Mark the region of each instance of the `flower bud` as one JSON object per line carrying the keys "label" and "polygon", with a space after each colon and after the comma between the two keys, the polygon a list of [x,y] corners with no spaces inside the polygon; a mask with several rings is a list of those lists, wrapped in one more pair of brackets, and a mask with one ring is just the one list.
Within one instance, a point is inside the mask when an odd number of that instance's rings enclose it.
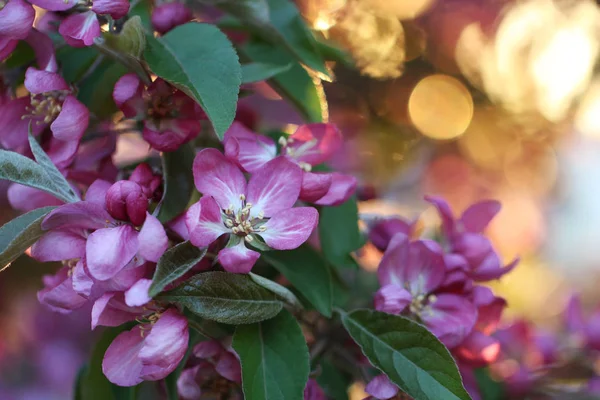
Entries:
{"label": "flower bud", "polygon": [[155,193],[160,186],[162,181],[162,176],[153,174],[151,167],[146,163],[141,163],[135,168],[129,178],[129,180],[134,182],[138,184],[142,187],[143,193],[149,198],[155,197],[156,193]]}
{"label": "flower bud", "polygon": [[178,2],[173,2],[171,3],[164,3],[154,9],[151,18],[152,25],[159,33],[164,34],[172,29],[189,21],[193,18],[191,11],[186,5]]}
{"label": "flower bud", "polygon": [[130,181],[119,181],[112,185],[107,192],[106,197],[106,207],[111,216],[117,219],[131,222],[135,225],[142,225],[145,219],[148,206],[148,198],[143,192],[143,188],[137,183]]}

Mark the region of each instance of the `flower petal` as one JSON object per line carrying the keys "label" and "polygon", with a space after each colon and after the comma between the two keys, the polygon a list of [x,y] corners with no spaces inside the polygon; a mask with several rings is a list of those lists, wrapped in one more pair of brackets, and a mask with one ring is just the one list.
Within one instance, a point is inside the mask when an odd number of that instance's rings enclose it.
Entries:
{"label": "flower petal", "polygon": [[83,135],[88,126],[89,120],[89,112],[86,106],[77,100],[75,96],[69,95],[64,101],[61,112],[58,115],[50,127],[54,136],[58,139],[65,141],[79,141]]}
{"label": "flower petal", "polygon": [[54,275],[47,275],[43,277],[44,285],[44,289],[38,291],[37,295],[39,302],[47,306],[54,311],[61,313],[68,313],[83,306],[88,300],[73,290],[72,280],[69,275],[69,271],[68,267],[63,267]]}
{"label": "flower petal", "polygon": [[10,204],[14,209],[26,212],[39,208],[49,206],[59,206],[65,203],[64,202],[44,191],[27,186],[16,184],[11,184],[8,189],[7,193],[7,197]]}
{"label": "flower petal", "polygon": [[[22,146],[25,146],[28,142],[27,136],[30,120],[20,118],[27,113],[27,109],[30,105],[30,97],[22,97],[7,101],[0,106],[0,121],[3,121],[0,125],[0,144],[4,149],[15,150]],[[40,125],[33,122],[32,129]]]}
{"label": "flower petal", "polygon": [[92,11],[97,14],[104,15],[108,14],[115,19],[119,19],[123,17],[128,13],[130,5],[128,0],[94,0],[92,4]]}
{"label": "flower petal", "polygon": [[194,181],[197,189],[203,194],[209,196],[213,196],[222,209],[228,208],[232,204],[236,210],[241,209],[241,202],[240,195],[246,193],[246,180],[241,170],[232,162],[216,149],[204,149],[197,154],[193,164],[193,169]]}
{"label": "flower petal", "polygon": [[155,149],[161,151],[172,151],[176,150],[183,144],[191,140],[198,135],[201,130],[201,125],[199,121],[194,119],[161,119],[157,125],[150,120],[145,120],[144,127],[142,134],[144,139]]}
{"label": "flower petal", "polygon": [[86,12],[71,14],[63,20],[59,28],[59,32],[70,46],[75,47],[81,47],[90,46],[94,43],[94,39],[101,36],[100,24],[95,13],[91,11]]}
{"label": "flower petal", "polygon": [[318,223],[319,215],[316,209],[311,207],[298,207],[279,211],[272,215],[272,216],[263,227],[267,229],[259,234],[271,248],[281,250],[290,250],[298,247],[305,242],[316,227]]}
{"label": "flower petal", "polygon": [[256,134],[248,129],[242,124],[235,121],[225,134],[223,142],[225,149],[225,154],[228,158],[237,161],[247,172],[254,172],[268,162],[276,157],[277,153],[277,148],[275,143],[272,139],[265,136]]}
{"label": "flower petal", "polygon": [[456,231],[456,223],[451,209],[449,205],[443,198],[436,196],[425,196],[425,200],[436,207],[442,221],[442,229],[444,234],[449,238],[453,236]]}
{"label": "flower petal", "polygon": [[303,171],[295,164],[283,157],[277,157],[266,164],[254,173],[250,179],[248,185],[247,196],[247,202],[253,204],[251,211],[251,216],[255,217],[262,211],[267,218],[279,211],[291,208],[297,200],[301,189]]}
{"label": "flower petal", "polygon": [[417,240],[409,244],[409,256],[407,262],[400,266],[402,279],[408,287],[410,292],[414,295],[420,294],[424,295],[430,293],[441,285],[445,277],[445,266],[442,249],[436,242],[429,240]]}
{"label": "flower petal", "polygon": [[326,173],[318,173],[304,172],[303,175],[301,191],[299,196],[300,200],[308,202],[314,202],[325,196],[328,192],[332,184],[333,178],[332,174]]}
{"label": "flower petal", "polygon": [[137,252],[139,247],[137,233],[131,226],[127,225],[119,226],[120,227],[100,229],[92,233],[88,238],[86,246],[86,256],[88,268],[92,277],[101,281],[110,279],[120,271],[133,259]]}
{"label": "flower petal", "polygon": [[0,36],[9,37],[15,39],[24,39],[28,34],[32,27],[35,16],[35,12],[32,6],[23,0],[9,0],[0,11]]}
{"label": "flower petal", "polygon": [[29,2],[43,9],[50,11],[62,11],[67,10],[78,4],[79,0],[29,0]]}
{"label": "flower petal", "polygon": [[[152,366],[160,367],[160,370],[152,369],[151,377],[145,376],[146,379],[157,380],[163,378],[171,372],[181,360],[187,350],[189,335],[187,319],[178,313],[176,309],[171,308],[159,316],[158,320],[153,326],[149,334],[146,336],[144,345],[139,354],[141,360],[145,367]],[[149,372],[143,370],[142,374]]]}
{"label": "flower petal", "polygon": [[74,259],[79,259],[85,255],[86,240],[81,233],[77,233],[66,230],[55,230],[47,233],[34,244],[31,249],[31,257],[41,262],[60,261]]}
{"label": "flower petal", "polygon": [[220,355],[217,362],[215,366],[216,371],[222,376],[231,381],[241,383],[241,367],[240,360],[231,352],[227,351],[223,351]]}
{"label": "flower petal", "polygon": [[[184,400],[200,400],[202,392],[196,378],[201,366],[197,364],[197,366],[191,368],[187,368],[182,371],[177,381],[177,391],[179,396]],[[162,5],[173,4],[179,4],[177,3],[167,3]]]}
{"label": "flower petal", "polygon": [[41,70],[52,72],[58,72],[58,66],[54,50],[53,42],[48,35],[35,29],[31,29],[26,39],[25,40],[32,48],[35,54],[37,64]]}
{"label": "flower petal", "polygon": [[301,125],[290,137],[293,141],[286,147],[293,152],[289,155],[300,162],[304,162],[313,165],[321,164],[330,158],[338,150],[342,143],[342,138],[340,133],[336,126],[332,124],[318,123]]}
{"label": "flower petal", "polygon": [[110,223],[114,223],[114,221],[104,208],[94,203],[83,201],[72,203],[63,205],[51,211],[46,217],[42,223],[42,229],[47,230],[65,228],[98,229],[106,227]]}
{"label": "flower petal", "polygon": [[401,273],[401,269],[405,266],[408,261],[409,253],[409,240],[408,236],[402,233],[398,233],[393,236],[382,258],[377,271],[379,282],[382,286],[393,284],[403,287],[405,282]]}
{"label": "flower petal", "polygon": [[249,273],[256,261],[260,257],[260,253],[246,248],[243,239],[236,245],[231,247],[227,247],[221,250],[218,255],[218,260],[227,272],[238,273]]}
{"label": "flower petal", "polygon": [[190,21],[193,17],[191,10],[184,4],[180,2],[171,2],[167,3],[163,3],[154,8],[151,17],[152,26],[160,33],[163,34],[169,31],[175,27]]}
{"label": "flower petal", "polygon": [[141,372],[143,368],[143,364],[139,357],[139,353],[144,345],[144,340],[140,324],[129,331],[123,332],[115,338],[106,351],[104,357],[102,365],[102,371],[109,381],[120,386],[134,386],[142,382]]}
{"label": "flower petal", "polygon": [[356,190],[357,182],[356,178],[350,175],[335,172],[331,173],[332,179],[331,185],[327,193],[321,198],[314,202],[316,205],[334,206],[342,204],[352,196]]}
{"label": "flower petal", "polygon": [[376,310],[392,314],[399,314],[412,302],[412,295],[404,288],[395,284],[388,284],[379,289],[375,295],[374,304]]}
{"label": "flower petal", "polygon": [[365,391],[369,394],[379,399],[383,400],[390,399],[398,394],[399,390],[397,386],[391,382],[387,376],[382,373],[374,378],[369,382],[365,388]]}
{"label": "flower petal", "polygon": [[97,179],[91,184],[85,194],[85,201],[93,203],[98,205],[104,207],[106,203],[106,195],[109,189],[113,185],[109,182],[101,179]]}
{"label": "flower petal", "polygon": [[125,304],[124,295],[122,292],[110,292],[104,294],[94,302],[91,315],[91,326],[92,330],[99,326],[118,326],[126,322],[134,320],[139,316],[147,312],[140,308],[129,307]]}
{"label": "flower petal", "polygon": [[144,85],[135,73],[130,73],[121,77],[115,84],[113,91],[113,98],[115,103],[127,118],[132,118],[145,111],[145,102],[143,98],[143,93]]}
{"label": "flower petal", "polygon": [[125,302],[128,306],[133,307],[142,306],[151,301],[151,299],[148,294],[148,290],[152,283],[152,279],[141,279],[128,289],[125,293]]}
{"label": "flower petal", "polygon": [[221,209],[214,198],[210,196],[203,196],[199,202],[190,207],[186,215],[186,225],[188,229],[191,243],[195,246],[200,247],[204,247],[215,241],[220,236],[231,231],[224,226],[221,214]]}
{"label": "flower petal", "polygon": [[484,367],[496,361],[500,353],[501,346],[498,340],[479,331],[474,331],[469,335],[468,335],[458,348],[455,351],[456,355],[464,362],[474,367]]}
{"label": "flower petal", "polygon": [[69,87],[63,78],[57,73],[45,71],[41,71],[33,67],[29,67],[26,71],[24,85],[30,93],[37,94],[47,92],[62,90],[68,91]]}
{"label": "flower petal", "polygon": [[497,201],[493,200],[485,200],[472,205],[464,211],[460,219],[461,222],[465,231],[475,233],[481,233],[487,226],[493,218],[497,215],[501,208],[501,204]]}
{"label": "flower petal", "polygon": [[390,218],[379,219],[374,221],[369,228],[369,239],[379,250],[383,251],[387,248],[392,237],[398,233],[402,233],[407,236],[410,235],[413,228],[414,223],[409,223],[402,219],[397,217],[388,217]]}
{"label": "flower petal", "polygon": [[472,331],[477,318],[477,310],[473,304],[467,299],[458,295],[450,294],[440,294],[430,306],[430,312],[424,312],[421,316],[425,324],[437,338],[449,348],[457,347]]}
{"label": "flower petal", "polygon": [[162,225],[157,218],[146,212],[146,218],[138,236],[139,246],[139,253],[141,257],[148,261],[157,262],[167,249],[168,247],[168,237]]}

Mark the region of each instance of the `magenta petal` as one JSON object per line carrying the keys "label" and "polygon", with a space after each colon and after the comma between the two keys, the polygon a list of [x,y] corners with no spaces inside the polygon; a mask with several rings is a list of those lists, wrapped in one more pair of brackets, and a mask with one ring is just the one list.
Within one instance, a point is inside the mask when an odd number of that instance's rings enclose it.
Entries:
{"label": "magenta petal", "polygon": [[159,33],[163,34],[169,31],[175,27],[191,20],[193,17],[191,10],[184,4],[179,2],[170,2],[168,3],[163,3],[154,8],[151,17],[151,21],[153,26]]}
{"label": "magenta petal", "polygon": [[241,208],[241,202],[240,195],[246,194],[246,180],[241,170],[232,162],[216,149],[204,149],[198,153],[194,161],[193,168],[194,181],[197,188],[202,194],[214,197],[221,208],[228,208],[231,204],[236,211]]}
{"label": "magenta petal", "polygon": [[24,84],[28,91],[35,94],[60,90],[68,91],[69,87],[63,78],[58,74],[53,72],[41,71],[33,67],[29,67],[26,71]]}
{"label": "magenta petal", "polygon": [[141,279],[138,281],[125,292],[125,302],[128,306],[133,307],[142,306],[151,301],[151,299],[148,294],[148,291],[152,283],[152,279]]}
{"label": "magenta petal", "polygon": [[43,277],[44,285],[44,289],[40,290],[37,294],[39,302],[49,307],[54,311],[62,313],[68,313],[83,306],[88,301],[73,290],[72,280],[69,276],[68,267],[63,267],[54,275],[47,275]]}
{"label": "magenta petal", "polygon": [[85,255],[85,249],[86,241],[81,233],[76,233],[65,230],[55,230],[47,233],[31,247],[31,257],[41,262],[60,261],[74,259],[79,259]]}
{"label": "magenta petal", "polygon": [[23,0],[9,0],[0,11],[0,36],[4,36],[16,39],[24,39],[28,34],[32,27],[35,16],[35,12],[32,6]]}
{"label": "magenta petal", "polygon": [[221,214],[221,209],[214,198],[210,196],[203,196],[200,200],[189,209],[186,215],[186,225],[188,228],[190,240],[193,245],[199,247],[204,247],[215,241],[220,236],[231,231],[224,226]]}
{"label": "magenta petal", "polygon": [[246,248],[243,240],[236,245],[231,247],[227,247],[221,250],[218,255],[218,260],[227,272],[238,273],[246,273],[250,272],[256,261],[260,257],[260,253]]}
{"label": "magenta petal", "polygon": [[318,173],[304,172],[302,182],[301,192],[299,196],[300,200],[307,202],[314,202],[326,195],[331,186],[333,179],[332,174],[324,173]]}
{"label": "magenta petal", "polygon": [[91,184],[85,194],[85,201],[93,203],[98,205],[104,207],[106,203],[106,194],[112,185],[110,182],[101,179],[97,179]]}
{"label": "magenta petal", "polygon": [[404,288],[395,284],[391,284],[381,287],[375,295],[374,304],[376,310],[392,314],[400,314],[412,301],[412,295]]}
{"label": "magenta petal", "polygon": [[481,233],[501,209],[501,205],[498,201],[492,200],[488,200],[486,201],[482,201],[472,205],[464,211],[460,219],[461,222],[465,231],[475,233]]}
{"label": "magenta petal", "polygon": [[563,318],[568,330],[572,333],[582,333],[584,329],[585,325],[581,302],[579,295],[574,294],[569,297],[567,304],[563,313]]}
{"label": "magenta petal", "polygon": [[95,13],[91,11],[87,11],[87,12],[72,14],[65,18],[62,22],[59,28],[59,32],[70,46],[77,47],[81,47],[90,46],[94,43],[94,39],[101,36],[100,24]]}
{"label": "magenta petal", "polygon": [[138,237],[139,247],[139,255],[146,260],[154,262],[158,262],[159,258],[164,254],[168,247],[168,238],[162,225],[157,218],[146,212],[146,218],[144,224],[141,229]]}
{"label": "magenta petal", "polygon": [[342,143],[342,138],[340,132],[334,124],[317,123],[300,126],[293,135],[289,136],[293,141],[287,145],[289,155],[298,161],[313,165],[321,164],[329,159],[338,150]]}
{"label": "magenta petal", "polygon": [[75,291],[83,296],[88,297],[91,295],[94,284],[94,280],[87,274],[85,266],[83,260],[79,260],[76,265],[73,271],[72,278],[72,284]]}
{"label": "magenta petal", "polygon": [[10,185],[7,192],[7,197],[10,204],[14,209],[26,212],[39,208],[49,206],[58,206],[64,204],[63,201],[44,191],[15,183]]}
{"label": "magenta petal", "polygon": [[107,227],[109,223],[113,223],[114,221],[104,208],[96,204],[88,202],[82,201],[81,202],[71,203],[63,205],[55,209],[48,214],[42,223],[42,229],[47,230],[63,228],[97,229]]}
{"label": "magenta petal", "polygon": [[316,227],[318,222],[319,215],[316,209],[311,207],[299,207],[297,208],[287,209],[279,211],[272,215],[268,222],[263,227],[267,229],[259,234],[271,248],[281,250],[290,250],[298,247],[305,242]]}
{"label": "magenta petal", "polygon": [[440,294],[430,306],[430,311],[422,314],[422,318],[425,324],[437,338],[449,348],[457,347],[472,331],[477,318],[477,310],[473,304],[465,298],[458,295],[450,294]]}
{"label": "magenta petal", "polygon": [[331,185],[327,193],[321,198],[314,202],[316,205],[335,206],[342,204],[352,196],[356,190],[357,182],[356,178],[353,176],[334,172],[331,173],[332,179]]}
{"label": "magenta petal", "polygon": [[144,139],[155,149],[161,151],[175,151],[183,144],[189,141],[198,135],[201,129],[201,125],[199,121],[194,119],[164,119],[159,121],[158,125],[154,124],[151,120],[145,120],[144,127],[142,134]]}
{"label": "magenta petal", "polygon": [[[182,371],[177,381],[177,391],[180,398],[184,400],[200,400],[202,391],[198,383],[196,378],[199,371],[202,365],[198,365],[191,368],[187,368]],[[165,3],[168,4],[176,4],[174,3]]]}
{"label": "magenta petal", "polygon": [[[0,125],[0,144],[4,149],[14,150],[27,144],[27,135],[30,119],[22,119],[21,116],[27,113],[26,108],[30,106],[30,97],[22,97],[7,101],[0,106],[0,121],[3,121]],[[36,126],[35,122],[32,127]]]}
{"label": "magenta petal", "polygon": [[144,86],[135,73],[130,73],[121,77],[116,83],[113,90],[113,98],[116,104],[127,118],[132,118],[139,114],[142,114],[145,110],[145,102],[143,98],[143,92]]}
{"label": "magenta petal", "polygon": [[89,112],[86,106],[77,100],[75,96],[69,95],[66,98],[63,104],[62,109],[50,127],[54,136],[58,139],[65,141],[79,141],[83,135],[88,126],[89,120]]}
{"label": "magenta petal", "polygon": [[444,280],[445,274],[445,265],[442,253],[442,250],[436,242],[424,239],[409,243],[409,257],[407,262],[399,266],[401,270],[400,274],[404,283],[408,286],[409,290],[413,295],[430,293],[441,285]]}
{"label": "magenta petal", "polygon": [[215,370],[222,376],[231,381],[241,383],[241,367],[240,360],[232,353],[228,351],[223,351],[219,357],[216,365],[215,366]]}
{"label": "magenta petal", "polygon": [[225,149],[225,156],[236,161],[248,172],[254,172],[268,162],[276,157],[277,153],[277,147],[272,139],[265,136],[256,134],[248,129],[242,124],[235,121],[225,134],[223,142]]}
{"label": "magenta petal", "polygon": [[256,217],[260,212],[264,212],[264,216],[269,217],[279,211],[291,208],[297,200],[301,189],[303,171],[295,164],[283,157],[278,157],[272,160],[255,172],[249,180],[247,194],[247,202],[252,204],[251,216]]}
{"label": "magenta petal", "polygon": [[138,251],[138,241],[137,232],[129,225],[118,226],[120,227],[100,229],[91,234],[88,238],[86,246],[86,256],[88,268],[92,277],[101,281],[110,279],[120,271],[131,261]]}
{"label": "magenta petal", "polygon": [[109,381],[120,386],[134,386],[142,382],[141,372],[143,368],[143,364],[139,357],[139,353],[144,345],[144,339],[141,328],[139,325],[129,331],[123,332],[115,338],[106,351],[102,365],[102,371]]}
{"label": "magenta petal", "polygon": [[92,11],[97,14],[104,15],[108,14],[115,19],[119,19],[123,17],[128,13],[130,5],[128,0],[94,0],[92,4]]}
{"label": "magenta petal", "polygon": [[386,285],[395,284],[400,286],[404,286],[404,280],[402,279],[401,272],[402,267],[405,266],[408,261],[409,249],[409,240],[408,236],[402,233],[398,233],[393,236],[383,256],[378,268],[377,273],[380,285],[384,286]]}
{"label": "magenta petal", "polygon": [[456,351],[461,360],[475,367],[484,367],[496,361],[500,352],[500,344],[498,340],[490,336],[484,334],[478,331],[474,331],[469,335],[467,336]]}
{"label": "magenta petal", "polygon": [[91,328],[94,329],[98,326],[118,326],[126,322],[133,320],[144,313],[144,309],[137,309],[132,307],[128,307],[125,303],[123,293],[119,292],[109,292],[111,293],[106,293],[96,300],[92,309],[91,320]]}
{"label": "magenta petal", "polygon": [[61,169],[65,169],[70,166],[73,162],[75,158],[77,151],[79,147],[79,141],[74,140],[72,141],[63,141],[52,137],[50,140],[50,146],[47,152],[48,156],[56,166],[57,168]]}
{"label": "magenta petal", "polygon": [[19,41],[18,40],[0,36],[0,61],[3,61],[10,56],[16,47]]}
{"label": "magenta petal", "polygon": [[383,251],[387,248],[392,237],[399,232],[409,236],[412,230],[412,224],[409,223],[397,217],[391,217],[378,220],[375,221],[369,229],[369,239],[379,250]]}
{"label": "magenta petal", "polygon": [[442,222],[442,228],[445,235],[449,238],[453,236],[456,230],[454,216],[451,210],[449,204],[445,200],[440,197],[434,196],[425,196],[425,200],[435,206],[441,218]]}
{"label": "magenta petal", "polygon": [[62,11],[67,10],[71,8],[77,4],[80,0],[29,0],[29,2],[43,9],[50,11]]}
{"label": "magenta petal", "polygon": [[146,371],[142,370],[143,377],[147,379],[154,380],[162,379],[172,371],[182,359],[187,349],[189,336],[187,318],[179,314],[174,308],[170,308],[160,316],[159,320],[154,324],[149,334],[146,336],[144,345],[139,354],[139,356],[145,368],[154,366],[160,368],[150,368]]}
{"label": "magenta petal", "polygon": [[309,379],[304,390],[304,400],[327,400],[327,397],[323,390],[319,385],[315,379]]}
{"label": "magenta petal", "polygon": [[378,399],[385,400],[389,399],[397,395],[399,391],[398,387],[390,381],[386,375],[382,374],[377,376],[370,381],[365,388],[365,391]]}
{"label": "magenta petal", "polygon": [[33,48],[36,58],[36,62],[40,69],[50,72],[57,72],[58,68],[57,61],[55,56],[53,43],[48,35],[35,29],[31,29],[25,41]]}

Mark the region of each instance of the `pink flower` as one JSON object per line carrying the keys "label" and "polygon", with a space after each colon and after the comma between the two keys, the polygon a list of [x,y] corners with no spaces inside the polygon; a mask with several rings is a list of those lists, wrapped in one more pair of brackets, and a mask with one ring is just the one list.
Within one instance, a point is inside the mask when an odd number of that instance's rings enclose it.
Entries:
{"label": "pink flower", "polygon": [[37,295],[39,302],[47,306],[53,311],[61,313],[68,313],[83,306],[87,303],[87,299],[74,291],[72,279],[68,267],[63,267],[54,275],[46,275],[43,277],[44,289],[40,290]]}
{"label": "pink flower", "polygon": [[159,78],[146,88],[135,74],[126,74],[117,81],[113,91],[113,98],[115,102],[127,118],[134,118],[144,120],[143,138],[154,148],[161,151],[173,151],[183,144],[191,140],[197,136],[201,128],[200,120],[205,116],[194,101],[185,94]]}
{"label": "pink flower", "polygon": [[298,197],[301,189],[302,171],[298,166],[283,157],[279,157],[267,163],[256,171],[247,182],[241,170],[216,149],[205,149],[198,153],[194,162],[193,169],[196,188],[204,195],[199,201],[189,209],[185,218],[192,244],[199,247],[206,247],[224,234],[229,235],[229,243],[224,249],[220,250],[218,260],[228,272],[248,273],[261,254],[246,247],[246,243],[252,245],[254,241],[264,240],[268,246],[280,250],[287,250],[296,248],[306,241],[318,222],[318,214],[315,208],[309,207],[292,208]]}
{"label": "pink flower", "polygon": [[382,374],[375,377],[369,382],[365,388],[365,392],[371,395],[375,399],[382,400],[386,400],[391,399],[396,396],[399,392],[399,388],[393,383],[389,379],[386,375]]}
{"label": "pink flower", "polygon": [[324,392],[317,382],[317,381],[313,379],[309,379],[306,385],[304,392],[304,400],[326,400],[327,398]]}
{"label": "pink flower", "polygon": [[418,240],[411,243],[406,235],[399,233],[393,237],[383,257],[377,272],[381,287],[375,297],[375,308],[380,311],[397,314],[407,311],[418,318],[449,348],[459,345],[471,332],[477,320],[477,310],[474,304],[463,294],[448,293],[439,291],[445,279],[446,267],[441,249],[437,243],[429,240]]}
{"label": "pink flower", "polygon": [[134,386],[145,380],[153,381],[163,379],[174,370],[182,359],[187,349],[189,336],[187,319],[179,314],[175,309],[171,308],[164,312],[151,316],[148,324],[138,325],[129,331],[124,332],[117,336],[106,351],[102,365],[102,369],[105,375],[111,382],[120,386]]}
{"label": "pink flower", "polygon": [[400,233],[410,236],[414,227],[414,222],[410,223],[398,217],[387,217],[378,219],[369,223],[369,239],[373,244],[377,248],[381,251],[385,251],[391,239],[395,234]]}
{"label": "pink flower", "polygon": [[15,39],[25,39],[28,35],[32,27],[35,16],[35,12],[32,6],[23,0],[10,0],[0,3],[0,38]]}
{"label": "pink flower", "polygon": [[191,11],[185,4],[178,2],[170,2],[161,4],[154,8],[151,18],[152,25],[160,34],[164,34],[176,27],[192,20],[193,16]]}
{"label": "pink flower", "polygon": [[459,218],[455,219],[449,205],[442,198],[431,196],[425,198],[437,208],[442,220],[442,231],[449,248],[450,252],[463,257],[469,267],[469,274],[475,281],[486,281],[499,278],[513,269],[518,263],[518,257],[506,266],[502,265],[500,258],[489,240],[481,233],[500,210],[500,203],[491,200],[479,202],[469,207]]}
{"label": "pink flower", "polygon": [[[354,193],[357,183],[354,177],[338,173],[311,172],[313,166],[327,162],[340,146],[342,141],[341,135],[335,126],[330,124],[309,124],[300,126],[295,133],[288,137],[280,137],[281,150],[280,154],[297,164],[303,169],[302,188],[299,198],[304,201],[310,202],[320,205],[338,205],[344,202]],[[237,162],[245,171],[253,172],[277,156],[277,147],[274,141],[268,137],[256,134],[238,122],[234,122],[230,129],[226,133],[224,139],[225,153],[227,157]]]}

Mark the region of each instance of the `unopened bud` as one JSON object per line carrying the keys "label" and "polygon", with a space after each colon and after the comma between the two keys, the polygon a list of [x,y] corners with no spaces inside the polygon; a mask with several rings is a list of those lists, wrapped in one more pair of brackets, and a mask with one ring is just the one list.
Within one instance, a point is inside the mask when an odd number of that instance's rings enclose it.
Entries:
{"label": "unopened bud", "polygon": [[134,182],[128,181],[118,181],[109,188],[106,195],[106,207],[111,216],[117,219],[131,222],[135,225],[142,225],[145,219],[148,206],[148,199],[140,185]]}
{"label": "unopened bud", "polygon": [[164,34],[177,26],[181,25],[191,20],[193,16],[189,8],[184,4],[177,2],[171,2],[169,3],[164,3],[155,8],[152,13],[151,20],[153,26],[159,33]]}

